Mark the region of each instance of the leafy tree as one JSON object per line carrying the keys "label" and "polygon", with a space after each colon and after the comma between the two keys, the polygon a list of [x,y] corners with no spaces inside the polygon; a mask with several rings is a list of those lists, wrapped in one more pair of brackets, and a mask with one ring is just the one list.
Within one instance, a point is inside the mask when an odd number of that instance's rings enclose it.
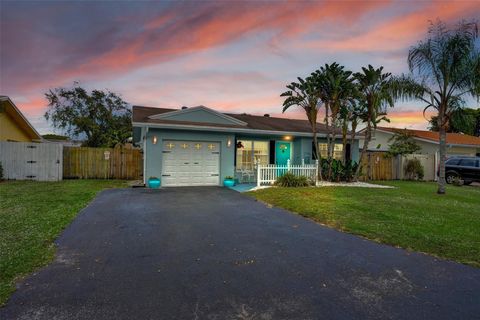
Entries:
{"label": "leafy tree", "polygon": [[421,150],[421,146],[413,139],[413,134],[406,129],[405,130],[397,131],[388,141],[393,143],[389,144],[389,149],[387,153],[390,156],[404,155],[413,154],[416,152]]}
{"label": "leafy tree", "polygon": [[281,97],[285,97],[283,104],[283,108],[282,112],[284,112],[292,106],[297,106],[302,108],[305,112],[312,130],[313,142],[314,142],[316,159],[320,159],[319,149],[317,135],[317,120],[319,108],[321,107],[320,99],[316,81],[314,77],[310,76],[304,79],[299,77],[297,82],[293,82],[286,86],[288,90],[281,94]]}
{"label": "leafy tree", "polygon": [[410,49],[408,57],[408,63],[411,75],[403,79],[406,81],[410,80],[410,93],[413,93],[415,98],[424,102],[426,106],[424,110],[433,109],[437,111],[437,123],[440,139],[439,149],[440,157],[440,165],[437,194],[445,194],[446,131],[449,126],[449,121],[452,117],[453,112],[465,106],[465,99],[469,97],[479,98],[480,92],[480,52],[478,46],[478,26],[476,22],[461,21],[455,28],[447,28],[445,23],[439,21],[429,27],[427,38]]}
{"label": "leafy tree", "polygon": [[[451,115],[448,122],[447,132],[460,133],[476,136],[480,136],[480,109],[461,108],[453,111]],[[438,122],[438,116],[432,116],[429,122],[429,130],[437,132],[439,131]]]}
{"label": "leafy tree", "polygon": [[85,140],[84,145],[91,147],[112,147],[119,143],[125,143],[132,133],[131,118],[131,110],[127,103],[121,99],[118,95],[109,91],[93,90],[90,93],[76,83],[73,88],[56,88],[44,94],[49,102],[49,109],[45,114],[45,118],[52,123],[54,127],[60,129],[73,139],[80,138]]}

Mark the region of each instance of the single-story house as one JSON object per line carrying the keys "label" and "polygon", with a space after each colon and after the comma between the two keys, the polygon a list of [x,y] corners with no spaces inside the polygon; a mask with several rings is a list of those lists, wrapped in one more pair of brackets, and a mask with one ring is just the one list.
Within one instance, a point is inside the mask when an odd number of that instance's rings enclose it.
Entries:
{"label": "single-story house", "polygon": [[42,141],[42,137],[20,111],[9,97],[5,96],[0,96],[0,141],[23,142],[37,142]]}
{"label": "single-story house", "polygon": [[[255,168],[257,164],[286,164],[288,159],[292,164],[309,163],[313,162],[312,151],[313,146],[311,129],[307,120],[300,120],[245,114],[222,113],[204,106],[176,109],[171,109],[133,106],[133,142],[143,147],[144,157],[144,181],[153,176],[160,178],[162,186],[220,185],[226,176],[233,176],[242,181],[255,181]],[[326,134],[325,125],[318,123],[319,142],[322,153],[326,152]],[[358,160],[358,139],[353,146],[347,145],[347,157],[353,160]],[[335,149],[335,154],[338,158],[343,153],[342,145],[339,138]]]}
{"label": "single-story house", "polygon": [[[378,127],[372,135],[372,139],[368,147],[368,151],[388,151],[390,143],[389,140],[393,137],[396,132],[401,132],[405,130],[412,135],[413,139],[417,142],[421,149],[417,154],[435,155],[436,153],[438,158],[439,144],[439,133],[430,131],[421,130],[405,129],[386,127]],[[470,156],[474,156],[480,154],[480,137],[477,137],[459,133],[447,133],[447,156],[463,155]],[[360,138],[360,149],[363,145],[363,139]],[[359,132],[363,133],[364,129]]]}

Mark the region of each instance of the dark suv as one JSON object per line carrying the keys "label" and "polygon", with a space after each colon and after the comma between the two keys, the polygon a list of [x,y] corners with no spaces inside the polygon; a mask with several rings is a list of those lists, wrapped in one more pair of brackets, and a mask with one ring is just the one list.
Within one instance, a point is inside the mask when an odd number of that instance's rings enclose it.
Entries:
{"label": "dark suv", "polygon": [[480,157],[462,157],[461,156],[449,158],[446,162],[446,166],[445,170],[446,174],[446,182],[450,184],[457,178],[461,179],[465,185],[468,185],[475,181],[476,182],[480,182]]}

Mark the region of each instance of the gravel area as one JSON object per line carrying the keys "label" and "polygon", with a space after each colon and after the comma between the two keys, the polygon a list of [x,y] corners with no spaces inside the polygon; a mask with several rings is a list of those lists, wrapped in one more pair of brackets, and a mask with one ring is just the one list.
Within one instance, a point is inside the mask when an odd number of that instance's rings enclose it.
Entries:
{"label": "gravel area", "polygon": [[332,186],[347,187],[352,187],[373,188],[386,188],[391,189],[395,187],[391,186],[388,186],[384,185],[374,184],[363,182],[336,182],[320,181],[318,182],[317,183],[317,187],[328,187]]}

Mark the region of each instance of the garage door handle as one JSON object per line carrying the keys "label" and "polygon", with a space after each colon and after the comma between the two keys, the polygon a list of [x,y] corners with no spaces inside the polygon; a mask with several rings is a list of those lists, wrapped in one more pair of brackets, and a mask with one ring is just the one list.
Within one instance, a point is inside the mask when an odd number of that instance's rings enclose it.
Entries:
{"label": "garage door handle", "polygon": [[162,174],[163,177],[167,177],[172,176],[167,174]]}
{"label": "garage door handle", "polygon": [[185,162],[184,164],[189,164],[189,162]]}
{"label": "garage door handle", "polygon": [[194,162],[194,164],[200,164],[198,162]]}
{"label": "garage door handle", "polygon": [[219,176],[219,174],[211,174],[211,176]]}

